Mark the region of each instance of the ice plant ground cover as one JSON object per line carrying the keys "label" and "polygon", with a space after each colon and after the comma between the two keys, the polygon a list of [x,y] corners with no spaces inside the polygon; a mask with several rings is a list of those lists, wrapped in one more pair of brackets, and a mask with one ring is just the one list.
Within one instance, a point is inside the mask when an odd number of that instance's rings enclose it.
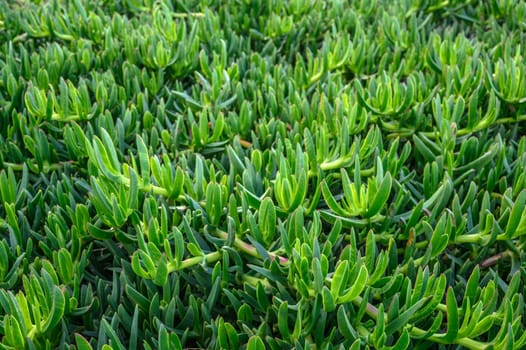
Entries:
{"label": "ice plant ground cover", "polygon": [[357,1],[287,0],[175,1],[132,0],[0,1],[0,336],[2,349],[364,349],[520,349],[526,347],[525,292],[526,273],[526,3],[519,0],[439,0]]}

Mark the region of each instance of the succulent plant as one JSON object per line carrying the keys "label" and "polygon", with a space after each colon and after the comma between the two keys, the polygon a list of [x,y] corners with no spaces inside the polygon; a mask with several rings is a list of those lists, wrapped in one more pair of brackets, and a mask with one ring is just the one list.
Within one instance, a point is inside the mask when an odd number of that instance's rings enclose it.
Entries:
{"label": "succulent plant", "polygon": [[320,0],[180,1],[156,0],[23,0],[0,3],[0,349],[328,349],[520,349],[526,347],[524,291],[526,276],[526,63],[524,51],[526,4],[518,0],[324,1]]}

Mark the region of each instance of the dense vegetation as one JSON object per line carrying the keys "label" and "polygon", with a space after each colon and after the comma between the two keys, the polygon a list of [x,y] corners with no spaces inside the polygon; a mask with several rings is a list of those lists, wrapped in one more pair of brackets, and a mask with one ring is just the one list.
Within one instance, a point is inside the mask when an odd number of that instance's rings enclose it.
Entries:
{"label": "dense vegetation", "polygon": [[179,349],[184,348],[239,349],[518,349],[526,347],[524,291],[526,277],[526,3],[519,0],[360,0],[212,0],[164,1],[140,0],[0,1],[0,335],[3,349]]}

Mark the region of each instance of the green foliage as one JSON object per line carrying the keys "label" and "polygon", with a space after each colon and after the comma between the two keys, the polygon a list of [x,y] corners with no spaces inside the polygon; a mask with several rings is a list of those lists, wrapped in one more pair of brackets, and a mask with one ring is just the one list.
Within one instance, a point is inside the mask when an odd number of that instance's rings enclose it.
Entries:
{"label": "green foliage", "polygon": [[526,349],[524,294],[526,270],[526,64],[524,52],[526,5],[517,0],[324,1],[320,0],[182,1],[146,0],[102,1],[74,0],[0,1],[0,348],[5,349],[339,349]]}

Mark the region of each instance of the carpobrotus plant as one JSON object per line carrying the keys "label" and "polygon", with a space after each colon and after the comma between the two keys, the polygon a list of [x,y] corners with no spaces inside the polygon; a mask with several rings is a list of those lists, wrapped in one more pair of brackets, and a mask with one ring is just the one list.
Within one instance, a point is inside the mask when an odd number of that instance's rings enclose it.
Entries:
{"label": "carpobrotus plant", "polygon": [[248,0],[222,1],[84,0],[0,1],[0,335],[3,349],[328,349],[525,349],[524,290],[526,278],[526,3],[519,0],[402,0],[396,1]]}

